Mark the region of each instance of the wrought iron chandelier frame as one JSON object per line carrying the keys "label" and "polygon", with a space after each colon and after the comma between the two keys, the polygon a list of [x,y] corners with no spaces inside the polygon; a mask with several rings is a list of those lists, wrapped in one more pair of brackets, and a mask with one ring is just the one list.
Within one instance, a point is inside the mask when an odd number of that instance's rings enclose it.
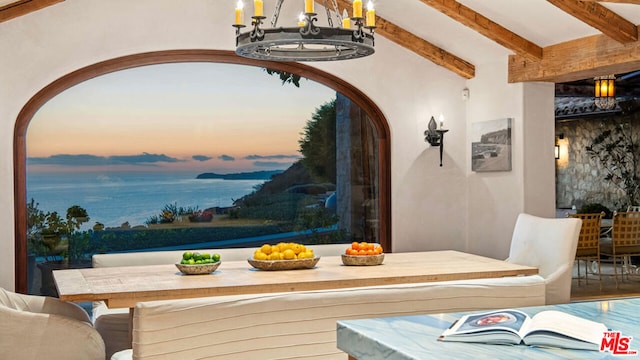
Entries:
{"label": "wrought iron chandelier frame", "polygon": [[[278,0],[271,23],[272,28],[262,28],[265,16],[252,16],[251,30],[244,32],[240,30],[246,26],[242,24],[234,24],[236,31],[236,53],[241,56],[255,59],[277,61],[331,61],[353,59],[368,56],[374,53],[374,38],[375,26],[366,26],[363,17],[351,17],[354,27],[353,29],[349,28],[334,27],[329,6],[325,0],[325,6],[329,27],[316,26],[317,18],[317,12],[305,12],[300,20],[302,26],[294,27],[276,27],[281,7],[285,0]],[[333,0],[333,11],[341,25],[343,18],[338,11],[337,2]]]}

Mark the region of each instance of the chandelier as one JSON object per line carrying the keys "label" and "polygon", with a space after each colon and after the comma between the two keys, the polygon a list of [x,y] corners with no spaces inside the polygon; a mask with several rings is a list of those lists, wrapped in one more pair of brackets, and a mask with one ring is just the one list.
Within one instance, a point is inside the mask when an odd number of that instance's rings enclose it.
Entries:
{"label": "chandelier", "polygon": [[263,10],[263,0],[253,0],[254,9],[249,31],[241,32],[244,27],[244,12],[242,0],[239,0],[235,12],[236,44],[236,53],[241,56],[256,59],[278,61],[323,61],[344,60],[364,57],[374,53],[375,9],[370,1],[363,18],[363,11],[362,0],[353,0],[352,17],[348,16],[346,9],[340,14],[336,0],[331,0],[332,9],[339,26],[334,26],[330,7],[327,0],[323,0],[327,16],[328,27],[316,26],[318,20],[317,15],[314,11],[314,0],[304,0],[304,11],[300,13],[296,27],[277,27],[278,18],[284,0],[277,0],[274,13],[271,20],[271,28],[263,28],[263,22],[265,18]]}
{"label": "chandelier", "polygon": [[596,106],[597,107],[604,110],[608,110],[612,109],[616,106],[615,93],[615,75],[607,75],[605,76],[594,77],[595,85],[595,97],[594,101]]}

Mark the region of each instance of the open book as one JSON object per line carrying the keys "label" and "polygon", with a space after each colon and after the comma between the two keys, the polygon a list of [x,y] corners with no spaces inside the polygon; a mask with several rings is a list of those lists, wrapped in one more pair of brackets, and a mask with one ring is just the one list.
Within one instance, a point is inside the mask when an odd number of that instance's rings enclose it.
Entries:
{"label": "open book", "polygon": [[439,337],[439,341],[476,342],[494,344],[523,344],[533,346],[566,348],[571,349],[599,350],[603,334],[609,329],[603,324],[582,318],[559,311],[551,310],[541,312],[532,317],[523,312],[516,310],[509,309],[466,315],[457,321]]}

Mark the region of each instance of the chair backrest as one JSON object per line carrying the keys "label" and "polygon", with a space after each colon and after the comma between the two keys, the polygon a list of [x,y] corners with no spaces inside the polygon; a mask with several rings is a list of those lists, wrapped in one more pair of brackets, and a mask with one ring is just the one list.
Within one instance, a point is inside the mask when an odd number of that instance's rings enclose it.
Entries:
{"label": "chair backrest", "polygon": [[627,212],[640,212],[640,205],[629,205],[627,208]]}
{"label": "chair backrest", "polygon": [[60,301],[59,299],[45,296],[28,295],[12,292],[0,287],[0,305],[4,306],[11,309],[35,313],[54,314],[68,317],[80,321],[91,324],[90,318],[86,311],[76,304]]}
{"label": "chair backrest", "polygon": [[[104,360],[106,355],[104,342],[99,333],[93,329],[85,312],[86,321],[78,320],[73,316],[75,308],[84,311],[74,304],[63,302],[53,298],[39,297],[14,293],[0,288],[0,358],[5,359],[37,360],[41,359],[60,360]],[[65,307],[72,310],[64,310]]]}
{"label": "chair backrest", "polygon": [[568,217],[577,218],[583,221],[582,222],[577,247],[576,256],[595,255],[599,254],[600,244],[601,221],[605,214],[604,211],[600,213],[576,214],[568,214]]}
{"label": "chair backrest", "polygon": [[432,282],[282,293],[262,293],[175,300],[140,302],[136,304],[133,317],[133,359],[208,359],[225,360],[248,359],[335,359],[346,360],[346,355],[336,346],[336,321],[362,318],[402,316],[453,311],[468,311],[541,305],[545,300],[545,287],[540,276],[498,278]]}
{"label": "chair backrest", "polygon": [[572,270],[576,252],[580,229],[582,221],[576,218],[543,218],[527,214],[520,214],[517,219],[513,233],[508,262],[537,267],[541,276],[545,278],[546,288],[546,304],[565,303],[570,301],[571,280]]}
{"label": "chair backrest", "polygon": [[620,248],[625,247],[636,247],[640,246],[640,212],[615,212],[613,218],[612,242],[614,247],[614,251],[617,253]]}

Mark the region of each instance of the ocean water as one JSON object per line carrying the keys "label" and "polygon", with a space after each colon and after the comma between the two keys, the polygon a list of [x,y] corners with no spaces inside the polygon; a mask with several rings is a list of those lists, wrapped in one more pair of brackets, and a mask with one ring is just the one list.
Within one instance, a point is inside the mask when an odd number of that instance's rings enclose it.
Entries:
{"label": "ocean water", "polygon": [[70,206],[77,205],[87,210],[90,220],[82,229],[90,229],[97,221],[108,227],[115,227],[127,222],[132,226],[143,225],[150,217],[159,215],[166,204],[175,204],[179,207],[196,207],[201,210],[217,206],[222,207],[231,206],[234,200],[254,191],[256,185],[262,184],[265,180],[242,180],[196,179],[196,174],[174,173],[121,173],[29,173],[27,177],[27,201],[34,199],[42,211],[57,211],[63,218]]}

